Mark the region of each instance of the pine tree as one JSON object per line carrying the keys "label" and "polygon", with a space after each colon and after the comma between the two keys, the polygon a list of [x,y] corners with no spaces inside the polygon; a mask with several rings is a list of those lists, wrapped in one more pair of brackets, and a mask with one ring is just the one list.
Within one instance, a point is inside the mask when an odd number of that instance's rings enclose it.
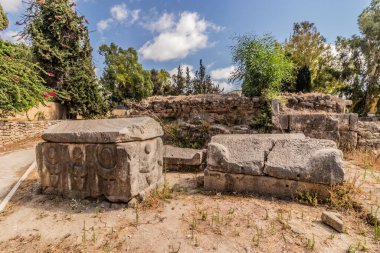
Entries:
{"label": "pine tree", "polygon": [[87,21],[84,16],[80,16],[75,10],[75,4],[73,1],[61,0],[55,0],[35,1],[31,0],[23,21],[17,23],[26,25],[23,35],[31,40],[33,52],[40,66],[47,72],[49,77],[45,81],[48,86],[67,93],[67,98],[62,101],[68,108],[69,116],[73,118],[80,115],[86,118],[93,118],[106,113],[107,107],[101,90],[96,81],[92,57],[92,49],[89,42],[88,30],[86,26]]}
{"label": "pine tree", "polygon": [[213,83],[210,76],[206,74],[206,68],[203,64],[202,59],[200,61],[199,71],[198,69],[195,74],[195,78],[192,81],[192,85],[193,89],[192,93],[195,94],[209,94],[220,93],[224,91],[219,88],[219,86]]}
{"label": "pine tree", "polygon": [[177,69],[177,74],[172,76],[174,86],[174,90],[173,95],[181,95],[185,94],[185,88],[186,84],[185,82],[185,78],[183,75],[183,71],[181,65],[179,65]]}

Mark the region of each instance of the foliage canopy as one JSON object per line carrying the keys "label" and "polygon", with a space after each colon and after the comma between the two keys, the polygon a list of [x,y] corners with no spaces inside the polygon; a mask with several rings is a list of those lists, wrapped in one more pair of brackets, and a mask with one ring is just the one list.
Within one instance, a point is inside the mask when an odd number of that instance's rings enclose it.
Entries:
{"label": "foliage canopy", "polygon": [[279,43],[275,41],[273,37],[269,35],[265,35],[262,37],[247,35],[233,37],[236,43],[232,48],[232,53],[233,61],[237,66],[236,71],[232,73],[232,81],[242,81],[242,87],[243,93],[247,96],[259,96],[264,95],[268,97],[275,96],[280,90],[283,81],[289,81],[292,77],[292,73],[295,65],[286,57],[283,49]]}

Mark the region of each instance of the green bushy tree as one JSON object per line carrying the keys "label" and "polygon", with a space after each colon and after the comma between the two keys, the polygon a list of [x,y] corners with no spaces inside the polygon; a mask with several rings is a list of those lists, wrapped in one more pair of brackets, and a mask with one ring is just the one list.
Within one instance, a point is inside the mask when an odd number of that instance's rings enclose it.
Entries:
{"label": "green bushy tree", "polygon": [[153,95],[168,95],[172,93],[173,88],[171,84],[170,75],[170,73],[163,69],[159,70],[153,69],[150,72],[151,80],[153,84]]}
{"label": "green bushy tree", "polygon": [[153,89],[154,88],[151,79],[150,71],[144,70],[142,66],[138,61],[138,55],[136,50],[132,48],[124,49],[111,42],[111,45],[102,45],[99,49],[100,54],[105,57],[105,64],[106,66],[100,83],[110,92],[112,101],[114,105],[122,104],[127,99],[133,99],[140,100],[152,95]]}
{"label": "green bushy tree", "polygon": [[294,66],[291,60],[286,57],[283,49],[279,43],[275,41],[273,37],[269,35],[266,35],[262,37],[247,35],[240,36],[237,36],[233,39],[237,42],[232,48],[232,53],[233,61],[237,66],[236,70],[232,74],[232,81],[242,81],[242,85],[243,93],[247,96],[259,96],[264,95],[268,97],[275,96],[280,90],[283,81],[289,81],[292,77]]}
{"label": "green bushy tree", "polygon": [[75,10],[75,3],[70,0],[54,0],[36,1],[30,0],[28,8],[23,20],[18,24],[25,24],[23,35],[31,40],[34,55],[41,68],[48,73],[48,78],[45,78],[46,85],[66,93],[66,99],[60,99],[68,108],[69,116],[74,118],[79,115],[88,118],[92,118],[103,115],[107,112],[107,108],[103,93],[96,80],[92,58],[92,49],[89,42],[88,30],[86,26],[87,21],[84,16],[80,16]]}
{"label": "green bushy tree", "polygon": [[350,38],[344,38],[338,37],[337,42],[337,48],[342,69],[341,78],[350,85],[343,91],[354,103],[353,107],[354,111],[362,115],[368,114],[372,105],[377,101],[377,113],[380,114],[380,104],[379,100],[380,94],[380,0],[372,0],[370,5],[359,15],[358,22],[361,35],[355,35]]}
{"label": "green bushy tree", "polygon": [[[337,76],[331,75],[335,68],[335,59],[332,54],[330,45],[326,44],[326,39],[319,33],[314,23],[308,21],[304,21],[299,23],[294,23],[293,28],[293,33],[289,40],[285,42],[285,49],[286,53],[296,65],[296,71],[297,81],[295,84],[296,91],[301,91],[306,92],[317,91],[326,92],[331,90],[331,86],[335,86],[337,83]],[[310,75],[310,82],[305,78],[306,83],[301,84],[300,81],[303,81],[299,78],[304,78],[305,74]]]}
{"label": "green bushy tree", "polygon": [[25,59],[24,53],[27,49],[22,46],[16,45],[8,41],[4,41],[0,38],[0,117],[4,117],[27,111],[33,107],[37,106],[53,97],[57,96],[55,91],[46,87],[45,82],[41,75],[46,74],[37,64]]}

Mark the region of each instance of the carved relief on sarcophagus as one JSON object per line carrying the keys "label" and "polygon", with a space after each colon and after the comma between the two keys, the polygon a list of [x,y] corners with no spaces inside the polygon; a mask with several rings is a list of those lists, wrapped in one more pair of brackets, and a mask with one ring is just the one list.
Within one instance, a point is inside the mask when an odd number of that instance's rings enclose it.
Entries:
{"label": "carved relief on sarcophagus", "polygon": [[142,118],[77,121],[67,121],[52,127],[43,135],[44,142],[40,143],[36,148],[38,168],[41,184],[44,190],[72,198],[97,198],[103,196],[113,202],[127,202],[140,194],[159,186],[163,180],[162,174],[163,160],[163,144],[160,137],[163,133],[161,126],[151,118],[143,117]]}

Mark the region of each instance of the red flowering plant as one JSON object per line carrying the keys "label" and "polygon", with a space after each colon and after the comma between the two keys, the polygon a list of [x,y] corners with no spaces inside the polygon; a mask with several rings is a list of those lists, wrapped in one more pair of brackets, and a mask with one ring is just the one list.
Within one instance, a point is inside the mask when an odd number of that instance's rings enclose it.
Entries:
{"label": "red flowering plant", "polygon": [[45,81],[42,76],[44,72],[39,66],[26,57],[30,49],[25,46],[13,44],[8,41],[4,41],[0,39],[0,103],[0,117],[4,117],[27,111],[31,108],[52,100],[59,96],[63,96],[58,92],[45,86]]}

